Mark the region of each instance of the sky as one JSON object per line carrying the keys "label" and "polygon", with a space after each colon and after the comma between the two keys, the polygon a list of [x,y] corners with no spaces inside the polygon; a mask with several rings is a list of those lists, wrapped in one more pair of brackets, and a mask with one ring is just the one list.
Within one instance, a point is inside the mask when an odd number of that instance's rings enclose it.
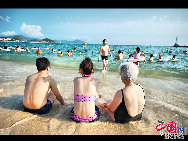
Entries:
{"label": "sky", "polygon": [[87,8],[79,9],[80,8],[71,9],[67,8],[63,9],[50,9],[46,8],[42,9],[37,8],[31,9],[18,9],[14,8],[12,9],[2,8],[0,11],[0,36],[4,36],[21,35],[33,38],[40,38],[38,39],[49,38],[55,40],[74,40],[76,39],[85,41],[92,44],[101,44],[103,39],[107,39],[109,44],[139,45],[156,45],[165,46],[174,45],[176,37],[178,37],[178,44],[183,45],[188,45],[188,9],[176,9],[172,8],[162,9],[157,8],[151,9],[143,9],[145,8],[135,9],[128,8],[122,9],[115,8],[113,9],[109,8],[105,9],[100,8],[96,9],[85,9]]}

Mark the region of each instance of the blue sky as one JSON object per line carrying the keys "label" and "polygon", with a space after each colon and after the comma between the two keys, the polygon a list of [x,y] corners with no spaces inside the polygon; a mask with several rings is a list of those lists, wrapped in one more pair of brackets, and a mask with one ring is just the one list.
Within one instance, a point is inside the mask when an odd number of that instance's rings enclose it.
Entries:
{"label": "blue sky", "polygon": [[184,45],[188,45],[188,9],[142,9],[144,8],[138,9],[80,9],[79,8],[73,9],[29,9],[12,9],[0,9],[0,36],[16,35],[15,34],[27,36],[33,38],[48,38],[60,40],[73,40],[78,39],[83,40],[89,43],[95,43],[100,44],[105,37],[108,41],[108,44],[117,44],[140,45],[173,45],[175,41],[176,36],[180,37],[179,38],[179,44]]}

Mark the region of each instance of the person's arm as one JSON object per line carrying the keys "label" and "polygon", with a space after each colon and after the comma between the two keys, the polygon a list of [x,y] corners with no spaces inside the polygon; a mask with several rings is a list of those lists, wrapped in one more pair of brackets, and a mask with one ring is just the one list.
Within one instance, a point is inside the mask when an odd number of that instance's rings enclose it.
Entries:
{"label": "person's arm", "polygon": [[112,56],[112,52],[111,54],[110,49],[108,45],[108,51],[110,55],[111,58]]}
{"label": "person's arm", "polygon": [[135,52],[132,54],[131,54],[130,58],[133,57],[134,53],[135,54],[137,53]]}
{"label": "person's arm", "polygon": [[106,104],[106,107],[109,111],[114,112],[117,108],[121,102],[122,100],[122,94],[120,89],[119,92],[118,90],[114,96],[113,100],[109,103]]}
{"label": "person's arm", "polygon": [[51,77],[51,82],[50,87],[56,97],[56,99],[62,104],[60,105],[65,105],[64,99],[62,97],[57,87],[57,85],[56,81],[52,78]]}
{"label": "person's arm", "polygon": [[141,53],[141,55],[145,57],[144,63],[146,61],[146,57],[145,53]]}
{"label": "person's arm", "polygon": [[101,47],[100,47],[98,59],[98,63],[100,61],[101,49]]}

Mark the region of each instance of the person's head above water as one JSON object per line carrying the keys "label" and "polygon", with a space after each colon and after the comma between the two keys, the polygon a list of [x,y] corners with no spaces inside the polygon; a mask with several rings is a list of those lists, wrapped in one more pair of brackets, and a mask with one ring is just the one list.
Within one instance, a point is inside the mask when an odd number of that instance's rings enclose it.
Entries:
{"label": "person's head above water", "polygon": [[118,53],[119,54],[122,52],[119,50]]}
{"label": "person's head above water", "polygon": [[46,70],[49,66],[50,68],[50,62],[47,58],[43,57],[39,57],[41,58],[37,58],[36,61],[37,70],[39,71]]}
{"label": "person's head above water", "polygon": [[93,65],[91,58],[88,57],[84,59],[80,64],[80,68],[79,68],[81,73],[84,74],[89,75],[94,72]]}
{"label": "person's head above water", "polygon": [[121,64],[120,63],[119,70],[119,74],[121,77],[122,81],[131,82],[135,82],[137,79],[137,75],[138,77],[139,70],[137,65],[131,62],[125,62]]}
{"label": "person's head above water", "polygon": [[137,54],[138,53],[140,52],[140,48],[138,46],[136,49]]}

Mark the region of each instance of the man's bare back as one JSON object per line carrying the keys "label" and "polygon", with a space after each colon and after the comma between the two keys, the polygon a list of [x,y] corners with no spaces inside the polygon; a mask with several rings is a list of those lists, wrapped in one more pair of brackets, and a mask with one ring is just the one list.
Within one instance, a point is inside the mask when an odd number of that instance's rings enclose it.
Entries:
{"label": "man's bare back", "polygon": [[28,77],[26,81],[24,93],[24,100],[23,104],[28,108],[33,109],[39,109],[45,105],[47,101],[48,92],[50,87],[50,83],[52,83],[52,78],[49,76],[45,74],[36,73]]}
{"label": "man's bare back", "polygon": [[[47,68],[43,70],[39,70],[38,73],[32,75],[27,78],[26,80],[24,93],[24,97],[23,104],[26,108],[33,109],[39,109],[46,105],[48,99],[51,103],[53,103],[56,98],[63,106],[65,104],[63,99],[59,92],[59,89],[57,85],[55,80],[50,76],[48,76],[48,73],[50,69],[50,67],[47,67]],[[49,94],[48,92],[51,88],[51,92]]]}

